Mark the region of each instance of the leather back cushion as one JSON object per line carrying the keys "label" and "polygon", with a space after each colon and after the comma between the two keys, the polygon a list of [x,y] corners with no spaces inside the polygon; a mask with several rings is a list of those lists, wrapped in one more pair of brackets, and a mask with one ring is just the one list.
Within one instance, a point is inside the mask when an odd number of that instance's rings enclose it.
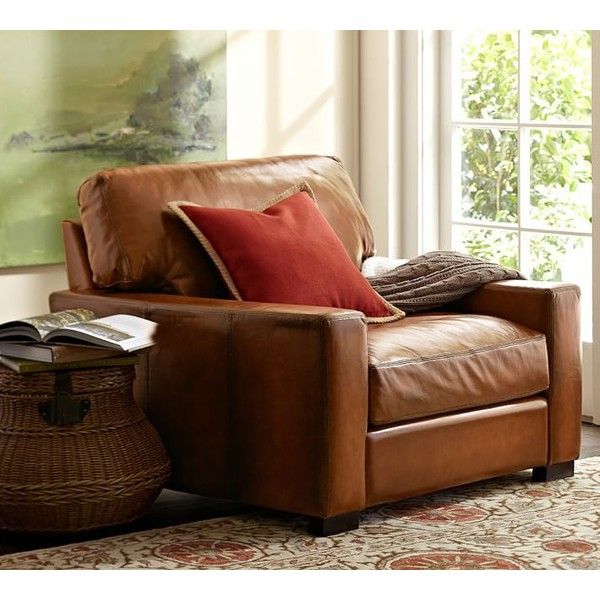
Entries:
{"label": "leather back cushion", "polygon": [[352,261],[359,267],[364,259],[374,254],[372,230],[347,173],[337,159],[320,156],[290,156],[259,159],[203,163],[125,167],[102,171],[85,181],[79,189],[78,199],[82,224],[86,239],[90,264],[95,286],[127,290],[156,291],[193,296],[228,297],[228,292],[213,263],[191,233],[167,207],[170,201],[187,201],[206,206],[250,209],[302,181],[306,181],[314,191],[322,212],[342,242]]}

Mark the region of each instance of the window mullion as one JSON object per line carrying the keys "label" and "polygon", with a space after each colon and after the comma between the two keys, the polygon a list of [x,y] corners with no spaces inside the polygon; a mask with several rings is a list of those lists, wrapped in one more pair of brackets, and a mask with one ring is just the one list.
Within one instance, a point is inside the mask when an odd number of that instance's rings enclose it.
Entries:
{"label": "window mullion", "polygon": [[584,130],[591,130],[591,124],[587,123],[564,120],[562,121],[543,121],[521,120],[520,123],[516,120],[504,120],[496,119],[492,120],[476,119],[456,119],[451,122],[456,126],[485,129],[496,127],[504,129],[518,129],[519,125],[537,129],[546,129],[569,130],[575,129]]}
{"label": "window mullion", "polygon": [[[450,140],[450,170],[451,174],[450,185],[450,194],[451,202],[450,213],[453,221],[461,216],[462,180],[462,143],[463,129],[452,125]],[[462,113],[461,101],[462,97],[462,86],[460,76],[462,37],[459,32],[450,34],[453,36],[449,54],[452,77],[451,93],[451,121],[454,123]],[[450,225],[449,248],[452,248],[454,241],[454,231]]]}
{"label": "window mullion", "polygon": [[518,191],[517,196],[519,233],[518,237],[519,251],[519,268],[525,274],[530,273],[530,266],[529,245],[521,229],[529,224],[530,188],[530,153],[529,130],[522,126],[523,121],[529,121],[530,113],[530,30],[520,30],[518,36],[519,42],[518,49],[518,67],[519,73],[518,82],[518,119],[519,123],[518,140]]}
{"label": "window mullion", "polygon": [[519,127],[518,150],[518,169],[519,173],[518,205],[519,245],[519,267],[522,272],[527,275],[531,272],[529,245],[523,232],[523,228],[530,227],[530,140],[529,129],[525,127]]}

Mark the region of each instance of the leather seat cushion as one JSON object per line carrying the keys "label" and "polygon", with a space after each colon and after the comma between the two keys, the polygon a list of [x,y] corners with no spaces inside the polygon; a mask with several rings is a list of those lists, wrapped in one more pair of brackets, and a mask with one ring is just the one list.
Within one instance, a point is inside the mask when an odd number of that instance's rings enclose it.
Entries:
{"label": "leather seat cushion", "polygon": [[546,341],[543,334],[507,320],[489,316],[470,314],[428,313],[413,316],[391,323],[370,325],[368,335],[369,369],[369,417],[371,425],[383,425],[466,409],[486,406],[532,395],[547,389],[549,385],[549,374]]}

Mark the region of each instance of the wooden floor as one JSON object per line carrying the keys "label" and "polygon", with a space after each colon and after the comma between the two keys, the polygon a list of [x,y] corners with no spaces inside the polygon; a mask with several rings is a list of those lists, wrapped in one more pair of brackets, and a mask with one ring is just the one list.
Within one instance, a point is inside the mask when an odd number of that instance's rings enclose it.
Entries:
{"label": "wooden floor", "polygon": [[582,445],[581,458],[585,458],[593,456],[600,456],[600,426],[596,426],[587,424],[582,425]]}
{"label": "wooden floor", "polygon": [[[99,531],[74,535],[48,536],[0,532],[0,555],[107,537],[135,531],[139,531],[191,522],[249,511],[248,507],[212,500],[195,495],[164,490],[148,513],[134,523],[123,526],[104,529]],[[583,424],[582,429],[582,445],[581,458],[600,456],[600,426]]]}

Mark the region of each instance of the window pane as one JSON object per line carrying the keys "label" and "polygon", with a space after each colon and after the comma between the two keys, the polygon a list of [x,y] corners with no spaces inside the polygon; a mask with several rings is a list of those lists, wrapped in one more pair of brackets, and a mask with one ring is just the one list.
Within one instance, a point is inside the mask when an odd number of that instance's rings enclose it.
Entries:
{"label": "window pane", "polygon": [[549,281],[559,281],[578,284],[581,289],[581,319],[582,339],[592,340],[592,270],[590,266],[592,262],[592,241],[590,237],[584,237],[560,235],[525,234],[524,243],[528,249],[528,267],[523,266],[524,274],[534,280]]}
{"label": "window pane", "polygon": [[531,118],[535,120],[558,120],[591,121],[591,36],[589,31],[569,31],[545,30],[531,32]]}
{"label": "window pane", "polygon": [[460,38],[462,106],[463,116],[469,118],[496,119],[516,119],[518,103],[518,37],[516,31],[497,31],[489,32],[475,31],[473,32],[464,32]]}
{"label": "window pane", "polygon": [[512,130],[495,129],[464,129],[462,135],[462,172],[461,176],[462,198],[460,213],[462,217],[487,221],[516,223],[518,219],[518,207],[517,202],[518,180],[517,158],[518,154],[518,133]]}
{"label": "window pane", "polygon": [[591,231],[592,189],[591,166],[591,133],[586,130],[567,130],[547,129],[547,130],[530,130],[531,168],[530,216],[532,221],[552,227],[573,228],[583,231]]}
{"label": "window pane", "polygon": [[511,268],[518,268],[518,233],[497,229],[483,228],[455,225],[452,232],[452,246],[454,250],[475,256],[489,261],[493,261]]}

